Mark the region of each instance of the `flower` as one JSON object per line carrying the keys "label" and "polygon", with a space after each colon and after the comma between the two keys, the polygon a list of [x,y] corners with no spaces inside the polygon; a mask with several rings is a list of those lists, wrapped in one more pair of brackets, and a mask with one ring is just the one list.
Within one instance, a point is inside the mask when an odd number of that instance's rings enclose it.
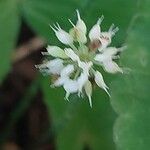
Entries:
{"label": "flower", "polygon": [[123,73],[123,69],[119,67],[115,60],[119,58],[119,55],[125,47],[118,48],[114,47],[107,47],[110,45],[112,38],[118,30],[119,28],[114,26],[114,24],[111,25],[108,31],[102,32],[100,26],[104,18],[103,14],[91,29],[88,35],[90,43],[87,43],[87,29],[85,24],[80,15],[77,9],[77,22],[75,25],[69,18],[69,21],[73,27],[67,32],[62,29],[58,23],[51,27],[55,33],[59,41],[66,45],[70,46],[63,49],[57,46],[47,46],[47,52],[42,52],[42,54],[47,56],[51,56],[55,59],[45,61],[44,63],[36,66],[43,73],[49,75],[57,75],[57,78],[52,85],[52,87],[57,87],[62,86],[66,92],[65,99],[69,100],[70,94],[74,93],[78,93],[79,98],[81,96],[83,97],[85,93],[88,98],[90,106],[92,107],[92,89],[94,83],[103,90],[110,96],[108,87],[104,81],[103,76],[101,72],[95,69],[95,66],[102,67],[105,71],[109,73],[113,73],[113,74],[118,72]]}

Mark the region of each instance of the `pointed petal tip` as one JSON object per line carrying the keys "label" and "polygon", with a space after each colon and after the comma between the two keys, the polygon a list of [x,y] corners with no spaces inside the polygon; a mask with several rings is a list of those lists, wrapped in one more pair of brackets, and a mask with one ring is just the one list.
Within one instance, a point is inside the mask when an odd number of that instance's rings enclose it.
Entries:
{"label": "pointed petal tip", "polygon": [[111,96],[107,89],[106,88],[104,89],[108,96],[111,97]]}
{"label": "pointed petal tip", "polygon": [[47,52],[41,52],[42,55],[49,55],[49,53]]}
{"label": "pointed petal tip", "polygon": [[103,15],[98,19],[97,24],[99,24],[100,25],[104,19],[104,15]]}
{"label": "pointed petal tip", "polygon": [[68,19],[68,20],[71,24],[74,28],[75,26],[75,24],[70,20],[72,19]]}
{"label": "pointed petal tip", "polygon": [[77,16],[78,20],[81,20],[80,14],[78,9],[76,9]]}
{"label": "pointed petal tip", "polygon": [[51,25],[49,25],[52,30],[56,33],[58,31]]}
{"label": "pointed petal tip", "polygon": [[57,23],[52,25],[58,30],[60,29],[60,26],[57,25]]}
{"label": "pointed petal tip", "polygon": [[117,49],[122,52],[123,51],[127,49],[129,47],[126,45],[124,45],[121,47]]}
{"label": "pointed petal tip", "polygon": [[64,98],[65,100],[69,101],[69,99],[70,93],[66,93],[66,94]]}
{"label": "pointed petal tip", "polygon": [[39,65],[34,65],[35,68],[39,68]]}
{"label": "pointed petal tip", "polygon": [[89,99],[89,103],[91,108],[93,107],[92,102],[92,100],[90,96],[87,98]]}

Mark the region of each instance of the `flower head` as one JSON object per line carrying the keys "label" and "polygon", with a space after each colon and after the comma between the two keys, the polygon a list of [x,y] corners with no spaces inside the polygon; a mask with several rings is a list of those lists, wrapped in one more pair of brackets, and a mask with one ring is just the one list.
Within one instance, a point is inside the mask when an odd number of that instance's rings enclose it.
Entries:
{"label": "flower head", "polygon": [[77,93],[79,97],[86,94],[89,100],[90,105],[92,108],[92,98],[91,100],[92,92],[92,88],[93,82],[102,89],[110,96],[108,87],[104,81],[103,75],[99,70],[95,70],[95,66],[102,67],[106,72],[111,73],[123,72],[122,68],[119,67],[115,61],[115,60],[119,58],[118,54],[125,48],[108,47],[112,38],[118,30],[118,27],[114,27],[114,24],[111,25],[108,31],[102,32],[100,26],[104,18],[103,14],[91,29],[88,35],[90,40],[87,44],[87,30],[86,26],[84,22],[81,18],[78,9],[77,12],[77,22],[75,25],[69,18],[69,21],[73,27],[70,29],[69,33],[63,30],[58,23],[51,27],[55,33],[60,42],[71,47],[63,49],[57,46],[47,46],[47,52],[42,52],[43,55],[49,55],[53,57],[53,60],[49,60],[40,65],[35,66],[40,69],[40,71],[46,74],[51,75],[57,75],[57,78],[51,86],[56,87],[62,86],[66,92],[65,98],[69,101],[69,95],[73,93]]}

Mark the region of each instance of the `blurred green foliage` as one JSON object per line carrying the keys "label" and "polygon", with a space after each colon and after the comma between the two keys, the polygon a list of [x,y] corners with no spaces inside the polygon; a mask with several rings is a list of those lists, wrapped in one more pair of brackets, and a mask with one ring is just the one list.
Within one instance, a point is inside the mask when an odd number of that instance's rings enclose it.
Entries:
{"label": "blurred green foliage", "polygon": [[16,0],[12,1],[6,0],[1,0],[0,3],[0,12],[1,10],[0,17],[0,61],[1,59],[0,68],[0,83],[10,68],[11,64],[11,58],[13,50],[15,46],[19,29],[20,25],[20,15],[18,9],[19,9],[18,4]]}
{"label": "blurred green foliage", "polygon": [[128,35],[126,41],[128,45],[128,49],[124,52],[121,58],[121,63],[122,65],[130,68],[129,73],[123,76],[119,76],[115,82],[114,81],[111,87],[112,91],[112,97],[111,101],[114,109],[119,115],[119,116],[115,124],[114,131],[114,138],[116,143],[119,150],[146,150],[150,149],[150,119],[149,121],[150,111],[149,107],[150,105],[150,94],[149,90],[150,84],[150,48],[149,50],[150,44],[150,29],[149,31],[150,23],[150,15],[149,11],[150,1],[145,0],[137,2],[137,12],[134,16],[131,22],[130,26],[128,30]]}
{"label": "blurred green foliage", "polygon": [[[149,67],[150,61],[149,47],[150,31],[150,12],[149,8],[150,4],[150,0],[125,0],[72,0],[21,0],[23,1],[15,0],[0,0],[0,22],[1,20],[0,29],[0,57],[1,61],[0,66],[0,81],[4,78],[10,67],[12,50],[15,46],[20,23],[21,15],[26,22],[33,30],[38,35],[44,37],[47,42],[52,44],[57,43],[54,33],[50,30],[49,25],[58,22],[67,31],[71,26],[66,19],[70,18],[75,21],[75,9],[78,8],[89,29],[103,13],[105,20],[102,25],[102,28],[106,30],[114,22],[120,29],[120,30],[113,42],[117,47],[125,43],[128,45],[128,49],[124,53],[121,58],[121,62],[122,66],[129,67],[131,70],[129,74],[114,76],[105,75],[108,83],[111,83],[111,92],[112,98],[109,100],[105,93],[99,89],[95,89],[93,95],[93,109],[90,108],[87,100],[81,100],[76,97],[72,96],[70,103],[63,100],[64,94],[63,89],[50,89],[50,82],[48,77],[43,77],[41,84],[45,98],[45,102],[49,111],[50,116],[52,116],[55,131],[57,135],[57,148],[61,150],[82,150],[86,144],[91,150],[98,150],[102,149],[107,150],[116,150],[116,146],[118,150],[148,150],[150,146],[149,142],[150,138],[150,124],[149,117],[150,113],[149,104],[150,71]],[[117,120],[113,131],[113,125],[117,116]],[[110,101],[115,111],[115,113],[111,108]]]}

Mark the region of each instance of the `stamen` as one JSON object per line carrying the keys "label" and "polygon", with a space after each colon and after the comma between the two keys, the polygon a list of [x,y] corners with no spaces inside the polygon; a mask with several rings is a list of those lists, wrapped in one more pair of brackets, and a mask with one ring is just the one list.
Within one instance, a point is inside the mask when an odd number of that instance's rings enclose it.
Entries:
{"label": "stamen", "polygon": [[104,16],[103,15],[98,19],[97,24],[99,24],[100,25],[104,19]]}
{"label": "stamen", "polygon": [[75,27],[74,23],[69,19],[68,19],[72,26]]}
{"label": "stamen", "polygon": [[112,30],[113,34],[114,34],[119,31],[119,28],[117,26],[114,30],[113,28],[113,32]]}
{"label": "stamen", "polygon": [[53,24],[56,29],[59,30],[60,30],[59,26],[56,26],[56,24]]}
{"label": "stamen", "polygon": [[50,25],[50,27],[56,34],[57,31],[54,27]]}
{"label": "stamen", "polygon": [[58,22],[56,22],[56,23],[58,27],[58,29],[62,29],[61,28]]}
{"label": "stamen", "polygon": [[109,29],[108,32],[112,32],[114,27],[116,26],[113,24],[112,24]]}
{"label": "stamen", "polygon": [[81,20],[80,14],[78,9],[76,9],[77,15],[78,20]]}

